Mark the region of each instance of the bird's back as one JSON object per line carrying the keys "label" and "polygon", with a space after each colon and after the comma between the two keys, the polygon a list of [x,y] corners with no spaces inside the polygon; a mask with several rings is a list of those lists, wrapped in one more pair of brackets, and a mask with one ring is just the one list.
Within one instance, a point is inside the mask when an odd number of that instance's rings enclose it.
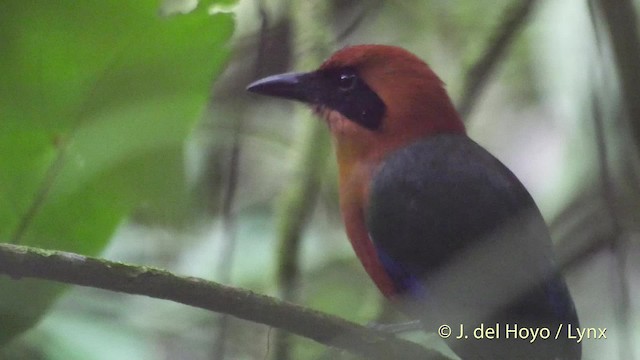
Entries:
{"label": "bird's back", "polygon": [[[383,266],[401,291],[405,309],[422,320],[429,331],[435,331],[439,325],[448,324],[454,332],[447,343],[464,359],[580,359],[580,346],[567,338],[567,325],[578,326],[577,313],[563,278],[558,274],[553,257],[551,241],[544,221],[530,195],[514,175],[494,157],[464,134],[452,135],[444,134],[430,137],[395,151],[385,159],[372,180],[366,214],[367,226]],[[512,339],[523,335],[513,331],[517,327],[549,330],[551,339]],[[473,330],[481,326],[496,329],[498,338],[476,340],[475,336],[485,333]],[[466,339],[455,340],[460,328],[464,324]],[[556,332],[561,324],[560,335],[555,340]]]}

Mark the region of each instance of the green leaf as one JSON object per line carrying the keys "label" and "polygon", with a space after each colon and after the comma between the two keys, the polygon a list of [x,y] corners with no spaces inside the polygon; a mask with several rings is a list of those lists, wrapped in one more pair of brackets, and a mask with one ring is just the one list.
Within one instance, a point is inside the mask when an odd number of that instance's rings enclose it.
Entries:
{"label": "green leaf", "polygon": [[[234,22],[230,13],[209,14],[203,4],[190,13],[165,17],[159,16],[158,0],[116,1],[97,1],[6,0],[0,3],[0,181],[0,241],[65,250],[94,255],[103,249],[118,225],[135,208],[143,207],[146,212],[171,216],[186,202],[182,150],[185,139],[205,108],[211,84],[229,56],[225,45],[233,32]],[[0,344],[32,326],[46,311],[64,287],[40,281],[0,279]]]}

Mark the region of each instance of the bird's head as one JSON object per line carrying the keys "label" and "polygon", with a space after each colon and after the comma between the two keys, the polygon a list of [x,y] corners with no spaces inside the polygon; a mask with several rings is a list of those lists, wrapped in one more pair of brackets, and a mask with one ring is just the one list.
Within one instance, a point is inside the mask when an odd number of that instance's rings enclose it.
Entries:
{"label": "bird's head", "polygon": [[335,139],[339,156],[357,159],[376,157],[427,136],[440,133],[464,133],[464,127],[439,79],[427,64],[411,53],[399,47],[379,45],[359,45],[342,49],[335,53],[316,70],[305,73],[290,73],[271,76],[257,81],[248,86],[248,90],[256,93],[301,101],[312,106],[315,112],[326,120]]}

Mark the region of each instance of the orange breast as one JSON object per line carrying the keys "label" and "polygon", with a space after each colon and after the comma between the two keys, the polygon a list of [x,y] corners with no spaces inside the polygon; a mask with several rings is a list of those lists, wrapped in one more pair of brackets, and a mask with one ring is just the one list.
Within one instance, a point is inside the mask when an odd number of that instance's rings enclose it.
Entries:
{"label": "orange breast", "polygon": [[374,167],[362,164],[342,163],[340,171],[340,201],[343,219],[348,237],[355,252],[367,272],[382,293],[389,298],[393,298],[397,293],[397,289],[381,263],[374,245],[369,236],[365,220],[365,211],[367,200],[369,184]]}

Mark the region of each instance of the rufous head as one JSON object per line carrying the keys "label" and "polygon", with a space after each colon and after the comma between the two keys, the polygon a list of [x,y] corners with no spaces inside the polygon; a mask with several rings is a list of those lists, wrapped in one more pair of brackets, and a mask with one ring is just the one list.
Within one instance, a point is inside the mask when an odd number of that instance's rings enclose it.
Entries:
{"label": "rufous head", "polygon": [[271,76],[250,84],[248,90],[257,93],[297,100],[311,105],[317,114],[326,120],[335,139],[339,154],[357,158],[373,156],[410,143],[427,136],[442,133],[464,133],[464,126],[453,106],[440,80],[424,61],[402,48],[382,45],[359,45],[345,48],[336,52],[315,71],[304,73],[291,73]]}

